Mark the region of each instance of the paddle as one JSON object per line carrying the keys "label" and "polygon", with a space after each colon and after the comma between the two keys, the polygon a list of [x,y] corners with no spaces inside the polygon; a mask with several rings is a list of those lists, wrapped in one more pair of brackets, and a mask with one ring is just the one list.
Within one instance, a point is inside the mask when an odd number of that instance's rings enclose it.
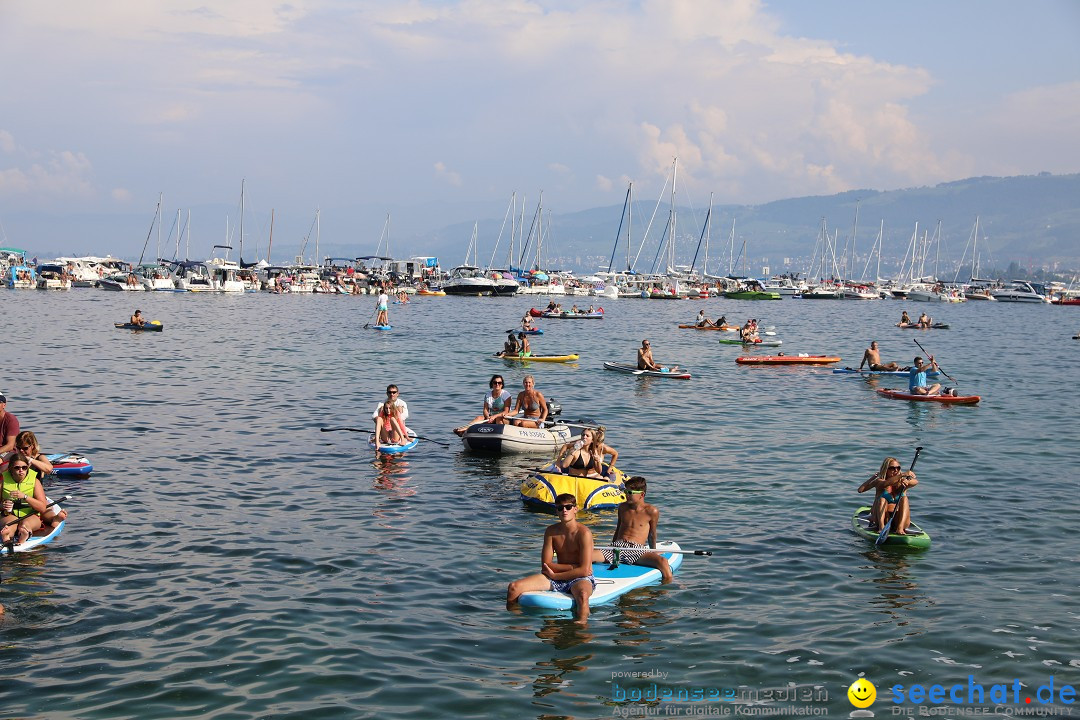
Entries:
{"label": "paddle", "polygon": [[[332,427],[328,428],[320,428],[320,432],[327,432],[344,431],[364,433],[373,433],[374,429],[365,429],[350,427]],[[435,439],[418,435],[414,435],[416,439],[434,443],[446,447],[451,447],[448,443]]]}
{"label": "paddle", "polygon": [[[882,524],[882,528],[874,544],[877,546],[883,543],[889,534],[893,517],[899,509],[900,498],[897,498],[894,511],[888,516]],[[908,472],[912,471],[923,448],[922,446],[917,446],[915,450],[915,454],[909,468]]]}
{"label": "paddle", "polygon": [[[710,557],[713,555],[712,551],[704,550],[676,550],[661,548],[650,548],[646,550],[651,552],[690,555]],[[639,550],[642,548],[610,547],[612,546],[594,546],[594,550],[607,550],[616,551]]]}
{"label": "paddle", "polygon": [[[938,365],[938,371],[954,382],[959,382],[947,373]],[[913,338],[916,345],[929,357],[930,353],[921,345],[917,339]]]}

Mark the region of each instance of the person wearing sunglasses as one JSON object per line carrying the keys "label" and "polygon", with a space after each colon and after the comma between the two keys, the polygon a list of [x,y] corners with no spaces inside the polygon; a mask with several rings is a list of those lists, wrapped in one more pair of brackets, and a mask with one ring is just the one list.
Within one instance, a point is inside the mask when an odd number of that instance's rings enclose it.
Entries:
{"label": "person wearing sunglasses", "polygon": [[637,370],[645,370],[657,372],[678,372],[678,366],[665,367],[657,364],[653,359],[650,340],[645,339],[638,350],[637,365]]}
{"label": "person wearing sunglasses", "polygon": [[562,493],[555,498],[556,511],[559,521],[545,530],[541,559],[541,571],[510,583],[507,590],[507,604],[508,610],[523,593],[533,591],[551,591],[567,593],[573,597],[576,622],[586,624],[590,612],[589,600],[595,588],[596,582],[592,574],[592,563],[595,555],[593,537],[589,528],[577,522],[577,502],[574,494]]}
{"label": "person wearing sunglasses", "polygon": [[6,411],[6,406],[7,400],[4,394],[0,392],[0,458],[6,453],[14,452],[16,445],[16,437],[20,430],[19,420],[13,414]]}
{"label": "person wearing sunglasses", "polygon": [[0,511],[3,527],[0,531],[0,542],[7,543],[14,537],[16,544],[23,544],[41,525],[41,519],[38,514],[46,511],[47,502],[44,491],[36,472],[30,466],[27,456],[19,451],[9,458],[8,468],[0,477]]}
{"label": "person wearing sunglasses", "polygon": [[857,489],[860,494],[874,488],[876,496],[871,508],[869,529],[880,531],[887,516],[891,516],[892,533],[905,535],[911,521],[910,508],[907,491],[918,484],[915,473],[911,471],[903,471],[900,461],[890,456],[885,458],[878,472],[872,476]]}
{"label": "person wearing sunglasses", "polygon": [[38,476],[42,476],[47,475],[53,472],[53,464],[49,461],[48,456],[42,453],[37,439],[35,435],[32,431],[27,430],[17,434],[15,442],[16,450],[26,455],[29,461],[31,468],[37,472]]}
{"label": "person wearing sunglasses", "polygon": [[489,381],[490,392],[484,394],[482,413],[466,424],[454,429],[453,433],[462,436],[470,426],[479,423],[487,423],[506,424],[513,402],[513,398],[510,392],[505,389],[505,382],[501,375],[495,374]]}
{"label": "person wearing sunglasses", "polygon": [[400,422],[406,433],[411,432],[406,424],[409,414],[408,408],[406,402],[400,398],[398,387],[393,384],[387,386],[386,391],[386,398],[384,402],[380,402],[372,414],[372,418],[375,424],[375,430],[378,434],[380,427],[380,417],[385,403],[392,403],[396,406],[397,414],[397,418]]}
{"label": "person wearing sunglasses", "polygon": [[[664,583],[672,581],[672,573],[668,560],[655,550],[659,510],[654,506],[645,502],[647,483],[645,477],[635,476],[625,481],[627,500],[619,505],[617,524],[612,537],[611,547],[627,549],[619,551],[619,563],[653,567],[659,569]],[[615,551],[606,549],[601,551],[594,551],[594,561],[612,563]]]}

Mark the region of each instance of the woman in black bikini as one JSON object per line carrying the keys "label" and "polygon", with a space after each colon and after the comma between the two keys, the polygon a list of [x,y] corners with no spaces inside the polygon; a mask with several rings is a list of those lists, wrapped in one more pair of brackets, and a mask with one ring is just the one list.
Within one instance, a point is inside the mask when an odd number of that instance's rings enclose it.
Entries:
{"label": "woman in black bikini", "polygon": [[560,452],[560,456],[555,465],[560,472],[578,477],[586,477],[592,474],[599,474],[601,470],[601,457],[592,452],[595,442],[595,434],[592,428],[585,428],[579,440],[565,444]]}

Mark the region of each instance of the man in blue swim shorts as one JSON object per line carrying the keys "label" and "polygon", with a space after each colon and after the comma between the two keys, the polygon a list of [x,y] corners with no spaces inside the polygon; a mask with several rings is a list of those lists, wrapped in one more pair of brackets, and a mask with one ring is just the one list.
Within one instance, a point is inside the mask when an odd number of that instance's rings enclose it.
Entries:
{"label": "man in blue swim shorts", "polygon": [[596,584],[592,574],[592,566],[594,541],[591,531],[576,521],[577,507],[576,499],[573,494],[565,493],[554,499],[559,522],[546,528],[541,558],[541,572],[510,583],[507,590],[507,607],[511,607],[524,592],[553,590],[573,596],[576,622],[587,625],[589,613],[589,601]]}

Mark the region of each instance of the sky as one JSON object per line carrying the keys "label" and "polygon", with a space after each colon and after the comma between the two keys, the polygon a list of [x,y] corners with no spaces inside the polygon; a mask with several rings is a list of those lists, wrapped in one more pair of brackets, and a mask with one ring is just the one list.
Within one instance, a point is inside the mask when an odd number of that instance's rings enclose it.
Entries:
{"label": "sky", "polygon": [[[885,190],[928,185],[974,176],[1080,172],[1080,4],[1071,0],[914,0],[890,3],[855,0],[540,0],[296,0],[277,4],[263,0],[0,0],[0,243],[123,255],[142,245],[160,193],[167,213],[191,209],[193,236],[206,247],[237,219],[241,180],[245,183],[246,216],[263,235],[273,208],[278,236],[295,239],[310,233],[317,208],[323,240],[357,241],[357,254],[373,252],[387,213],[396,232],[408,235],[479,218],[501,217],[513,191],[557,214],[620,204],[631,180],[638,198],[658,196],[677,156],[679,194],[694,203],[754,203],[863,188]],[[76,232],[71,217],[116,216],[118,225],[88,223]]]}

